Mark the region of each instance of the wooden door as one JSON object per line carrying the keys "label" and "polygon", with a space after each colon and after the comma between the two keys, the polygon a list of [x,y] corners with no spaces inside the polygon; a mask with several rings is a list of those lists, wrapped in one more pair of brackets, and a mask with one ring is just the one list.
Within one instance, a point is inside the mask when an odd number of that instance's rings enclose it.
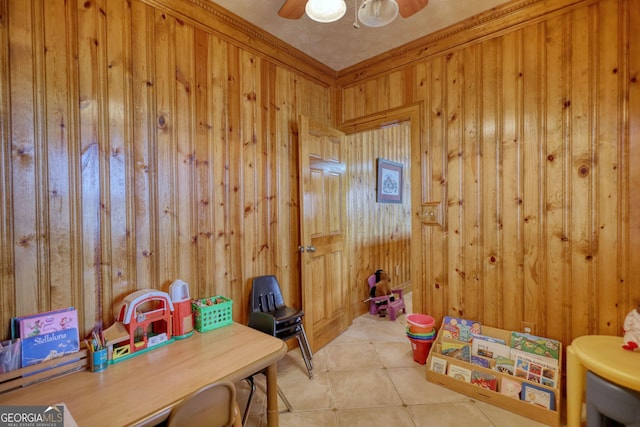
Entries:
{"label": "wooden door", "polygon": [[347,182],[345,156],[346,151],[344,134],[301,115],[299,125],[299,163],[301,180],[300,187],[301,221],[300,219],[302,295],[305,318],[305,327],[310,345],[313,351],[321,348],[345,330],[351,322],[348,298],[347,252],[346,247],[346,204]]}

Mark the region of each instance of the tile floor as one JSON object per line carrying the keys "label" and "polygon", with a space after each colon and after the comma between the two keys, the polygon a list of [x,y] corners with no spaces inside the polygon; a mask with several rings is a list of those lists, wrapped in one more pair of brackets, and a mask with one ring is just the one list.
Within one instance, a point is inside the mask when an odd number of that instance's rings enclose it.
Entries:
{"label": "tile floor", "polygon": [[[293,412],[288,412],[283,402],[279,401],[281,427],[379,427],[458,427],[462,426],[487,427],[538,427],[544,425],[431,383],[426,380],[426,366],[414,362],[411,345],[406,336],[406,315],[399,316],[395,321],[366,314],[355,319],[350,328],[329,344],[314,354],[314,379],[308,378],[300,350],[295,347],[278,363],[278,385],[293,407]],[[266,427],[266,406],[264,392],[264,376],[256,376],[258,386],[247,423],[249,427]],[[248,388],[244,382],[238,385],[239,404],[243,410]],[[410,303],[406,312],[411,313]],[[410,301],[410,293],[404,300]]]}

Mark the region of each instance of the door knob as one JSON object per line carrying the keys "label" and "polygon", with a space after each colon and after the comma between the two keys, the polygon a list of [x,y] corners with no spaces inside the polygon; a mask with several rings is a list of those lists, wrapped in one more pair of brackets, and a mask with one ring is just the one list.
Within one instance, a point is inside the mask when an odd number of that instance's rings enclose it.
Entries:
{"label": "door knob", "polygon": [[316,251],[316,247],[312,245],[309,246],[308,245],[306,249],[307,251],[308,252],[314,253]]}
{"label": "door knob", "polygon": [[300,253],[304,253],[305,251],[304,246],[298,246],[298,250]]}

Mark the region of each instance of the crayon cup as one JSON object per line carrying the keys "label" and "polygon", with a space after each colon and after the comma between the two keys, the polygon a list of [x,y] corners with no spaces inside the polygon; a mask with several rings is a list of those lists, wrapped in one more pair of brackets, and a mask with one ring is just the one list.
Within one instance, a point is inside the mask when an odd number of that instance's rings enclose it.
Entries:
{"label": "crayon cup", "polygon": [[98,372],[102,371],[106,369],[108,365],[108,357],[107,348],[97,350],[89,352],[90,358],[90,367],[92,372]]}

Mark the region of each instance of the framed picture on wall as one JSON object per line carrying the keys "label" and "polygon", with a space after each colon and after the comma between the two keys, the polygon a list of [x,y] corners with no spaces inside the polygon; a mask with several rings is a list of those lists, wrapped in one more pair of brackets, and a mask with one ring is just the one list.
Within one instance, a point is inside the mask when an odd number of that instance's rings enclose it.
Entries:
{"label": "framed picture on wall", "polygon": [[402,203],[403,173],[403,167],[401,163],[394,162],[380,158],[377,159],[377,203]]}

